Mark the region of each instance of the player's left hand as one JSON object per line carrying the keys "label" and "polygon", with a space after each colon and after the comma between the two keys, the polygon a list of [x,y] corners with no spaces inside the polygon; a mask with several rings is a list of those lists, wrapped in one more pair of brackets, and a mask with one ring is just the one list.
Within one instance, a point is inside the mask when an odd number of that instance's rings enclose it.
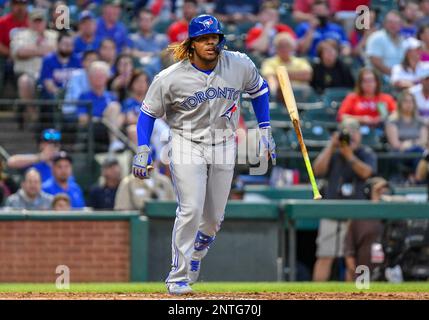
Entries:
{"label": "player's left hand", "polygon": [[271,158],[272,164],[276,166],[276,146],[272,133],[271,127],[265,127],[259,129],[260,134],[259,145],[259,155],[262,157],[266,157],[267,161],[270,157]]}

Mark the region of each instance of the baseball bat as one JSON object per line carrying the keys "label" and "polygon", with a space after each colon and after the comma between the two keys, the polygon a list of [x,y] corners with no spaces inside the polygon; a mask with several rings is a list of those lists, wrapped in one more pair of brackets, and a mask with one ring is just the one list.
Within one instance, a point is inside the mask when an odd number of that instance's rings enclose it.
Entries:
{"label": "baseball bat", "polygon": [[296,134],[298,139],[305,164],[310,180],[312,186],[313,194],[313,199],[318,200],[322,198],[318,189],[306,147],[304,141],[301,129],[299,115],[294,95],[289,78],[287,71],[285,66],[279,66],[276,71],[281,91]]}

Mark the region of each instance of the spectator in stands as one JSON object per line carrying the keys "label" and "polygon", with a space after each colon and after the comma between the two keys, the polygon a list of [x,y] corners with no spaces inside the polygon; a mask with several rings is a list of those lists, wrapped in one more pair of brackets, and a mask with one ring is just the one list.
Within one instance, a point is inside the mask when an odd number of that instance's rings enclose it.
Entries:
{"label": "spectator in stands", "polygon": [[[390,148],[395,151],[406,153],[422,153],[428,146],[428,129],[424,122],[419,118],[416,103],[413,95],[407,91],[404,91],[398,99],[398,109],[389,118],[386,124],[386,135]],[[402,162],[406,168],[410,168],[411,176],[407,177],[412,180],[417,166],[417,162],[414,158],[410,160],[403,160]]]}
{"label": "spectator in stands", "polygon": [[279,22],[279,14],[276,5],[272,2],[265,2],[258,17],[258,23],[248,31],[246,39],[246,48],[250,51],[261,54],[265,56],[271,56],[275,54],[274,37],[279,33],[285,32],[290,34],[294,38],[296,38],[294,31],[288,26]]}
{"label": "spectator in stands", "polygon": [[[377,172],[377,163],[375,153],[368,147],[361,145],[361,137],[359,121],[349,118],[342,121],[340,128],[340,132],[335,132],[332,136],[328,144],[319,155],[314,162],[314,172],[317,177],[326,178],[328,184],[323,194],[325,199],[365,199],[364,188],[366,180]],[[314,267],[313,278],[314,281],[326,281],[330,279],[331,267],[335,258],[343,257],[344,251],[344,241],[347,224],[345,221],[339,221],[327,219],[322,219],[320,222],[317,241],[317,260]]]}
{"label": "spectator in stands", "polygon": [[[29,14],[29,27],[20,29],[13,33],[11,40],[11,54],[14,64],[14,72],[18,87],[18,98],[30,100],[35,98],[35,92],[37,80],[40,74],[43,57],[56,50],[57,40],[58,34],[54,31],[46,29],[47,21],[47,13],[42,9],[36,8]],[[33,105],[19,106],[19,119],[21,127],[25,124],[33,123],[37,121],[37,108]]]}
{"label": "spectator in stands", "polygon": [[36,169],[40,174],[42,183],[46,182],[50,178],[52,177],[52,160],[55,155],[60,149],[61,138],[61,134],[58,130],[54,129],[47,129],[42,132],[40,139],[39,146],[40,153],[34,154],[21,154],[13,155],[8,159],[7,164],[9,168],[14,169],[27,169],[31,167]]}
{"label": "spectator in stands", "polygon": [[[425,62],[429,62],[429,24],[427,25],[422,25],[418,30],[417,35],[417,39],[421,41],[422,47],[421,45],[420,56],[420,60]],[[429,2],[429,0],[428,0],[428,4]]]}
{"label": "spectator in stands", "polygon": [[277,96],[279,86],[276,71],[277,67],[281,66],[285,66],[287,69],[289,77],[293,86],[297,86],[304,87],[308,86],[312,76],[312,68],[306,59],[293,56],[296,48],[296,40],[288,33],[281,32],[277,34],[274,40],[274,45],[276,49],[276,55],[273,57],[265,59],[262,63],[261,74],[267,81],[273,96]]}
{"label": "spectator in stands", "polygon": [[227,23],[236,24],[248,22],[253,22],[257,21],[257,17],[260,10],[261,1],[257,0],[219,0],[221,1],[216,1],[215,14],[222,22]]}
{"label": "spectator in stands", "polygon": [[383,79],[388,80],[391,74],[391,69],[395,64],[400,64],[403,59],[405,51],[403,38],[400,34],[400,30],[402,25],[401,18],[398,12],[393,10],[388,12],[385,17],[382,29],[371,34],[368,38],[366,48],[366,55],[368,58],[371,65],[379,72],[384,75]]}
{"label": "spectator in stands", "polygon": [[[317,23],[317,19],[312,12],[312,6],[315,1],[316,0],[301,0],[299,1],[293,1],[293,16],[294,20],[298,23],[305,22],[313,23]],[[338,0],[328,0],[328,5],[330,9],[330,13],[333,14],[332,8],[333,9],[334,7],[334,3]]]}
{"label": "spectator in stands", "polygon": [[98,53],[99,53],[100,60],[104,61],[105,62],[109,65],[111,69],[111,73],[113,74],[115,70],[114,71],[114,66],[116,59],[117,55],[116,50],[116,46],[114,41],[110,39],[106,38],[106,39],[102,40],[100,46]]}
{"label": "spectator in stands", "polygon": [[54,196],[52,202],[52,209],[55,211],[69,211],[72,209],[71,206],[71,201],[69,196],[65,193],[59,193]]}
{"label": "spectator in stands", "polygon": [[169,38],[170,43],[181,42],[188,38],[188,25],[192,18],[198,14],[198,5],[196,0],[183,0],[183,18],[177,21],[170,25],[167,31],[167,34]]}
{"label": "spectator in stands", "polygon": [[413,95],[415,99],[420,117],[421,117],[427,125],[429,122],[429,68],[421,73],[421,83],[414,86],[409,89],[409,90]]}
{"label": "spectator in stands", "polygon": [[24,28],[28,27],[28,19],[27,8],[28,0],[10,0],[10,13],[0,17],[0,56],[8,58],[10,53],[9,51],[10,47],[11,36],[11,32],[13,29]]}
{"label": "spectator in stands", "polygon": [[85,203],[82,191],[80,187],[74,180],[72,176],[72,159],[70,155],[63,151],[61,151],[54,156],[52,160],[53,164],[52,169],[53,176],[45,182],[42,186],[43,191],[49,194],[54,195],[61,193],[65,193],[69,196],[71,200],[71,204],[72,208],[83,208],[85,205]]}
{"label": "spectator in stands", "polygon": [[355,92],[348,94],[340,106],[337,117],[339,121],[341,121],[346,118],[355,118],[361,125],[365,125],[375,127],[382,125],[388,114],[396,110],[396,102],[392,96],[381,92],[381,81],[373,69],[367,68],[362,68],[358,75]]}
{"label": "spectator in stands", "polygon": [[340,87],[351,88],[354,86],[354,79],[349,66],[346,66],[339,57],[338,46],[336,40],[328,39],[320,42],[317,48],[317,53],[318,59],[312,65],[313,73],[310,85],[321,95],[326,88]]}
{"label": "spectator in stands", "polygon": [[412,0],[408,0],[410,1],[406,1],[401,13],[403,19],[403,23],[400,32],[401,35],[406,38],[411,37],[415,37],[417,32],[417,21],[419,17],[419,7],[418,3]]}
{"label": "spectator in stands", "polygon": [[12,62],[9,60],[10,56],[10,36],[14,29],[23,28],[27,27],[28,25],[27,5],[28,1],[24,0],[10,0],[10,12],[0,17],[0,95],[3,91],[4,83],[9,79],[13,79],[13,69]]}
{"label": "spectator in stands", "polygon": [[128,31],[126,26],[121,22],[119,21],[121,14],[121,0],[109,0],[107,1],[103,1],[102,12],[101,17],[97,21],[97,25],[96,36],[101,39],[110,38],[115,42],[116,48],[118,54],[129,47]]}
{"label": "spectator in stands", "polygon": [[322,41],[328,39],[333,39],[337,42],[341,49],[340,50],[341,55],[346,56],[351,54],[350,44],[345,33],[345,32],[341,26],[330,21],[330,12],[328,4],[324,1],[316,0],[312,5],[312,13],[317,19],[301,23],[296,28],[296,33],[299,39],[298,42],[298,48],[300,53],[311,57],[315,57],[317,52],[316,53],[317,45]]}
{"label": "spectator in stands", "polygon": [[139,210],[143,209],[145,202],[151,199],[164,200],[174,200],[175,198],[174,190],[170,178],[158,172],[156,168],[152,171],[150,179],[141,180],[136,178],[131,174],[122,179],[115,198],[115,210]]}
{"label": "spectator in stands", "polygon": [[[363,28],[355,26],[355,29],[351,33],[349,37],[352,50],[352,55],[363,63],[365,59],[365,54],[367,43],[369,36],[380,29],[379,23],[377,22],[378,14],[378,9],[370,9],[370,23],[369,28]],[[360,16],[357,16],[356,19],[360,19]]]}
{"label": "spectator in stands", "polygon": [[[88,71],[91,64],[99,59],[99,55],[96,51],[88,50],[83,53],[82,64],[83,68],[74,70],[71,76],[70,80],[67,84],[66,88],[65,99],[67,101],[77,101],[82,94],[91,90],[88,77]],[[73,122],[77,121],[77,105],[66,104],[62,106],[63,119],[67,122]]]}
{"label": "spectator in stands", "polygon": [[18,188],[17,188],[16,184],[13,179],[5,174],[4,171],[5,164],[0,158],[0,207],[2,206],[6,198],[17,191]]}
{"label": "spectator in stands", "polygon": [[97,51],[100,47],[101,43],[101,39],[96,36],[96,22],[94,14],[90,10],[86,10],[79,13],[78,28],[78,32],[74,40],[74,52],[81,60],[85,51]]}
{"label": "spectator in stands", "polygon": [[[381,221],[376,219],[368,219],[366,220],[360,219],[358,220],[351,220],[348,226],[345,238],[345,258],[347,273],[345,278],[349,281],[355,280],[356,275],[356,267],[360,265],[366,265],[372,273],[376,265],[371,260],[371,248],[373,244],[379,242],[383,232],[383,226]],[[374,177],[369,179],[366,184],[365,191],[368,200],[375,202],[381,202],[383,195],[391,192],[387,181],[381,177]]]}
{"label": "spectator in stands", "polygon": [[92,187],[89,193],[89,199],[88,206],[94,209],[113,209],[114,207],[115,196],[119,185],[121,181],[121,169],[118,160],[114,158],[106,158],[102,165],[102,171],[101,175],[104,181],[102,185],[96,185]]}
{"label": "spectator in stands", "polygon": [[73,48],[74,48],[72,35],[66,32],[65,32],[59,35],[57,45],[57,51],[48,55],[43,58],[42,67],[39,81],[43,87],[42,96],[49,99],[58,98],[63,94],[63,90],[70,78],[73,70],[80,68],[80,62],[78,58],[73,55]]}
{"label": "spectator in stands", "polygon": [[123,102],[122,107],[122,111],[125,115],[125,125],[132,125],[136,124],[140,111],[141,104],[146,95],[149,85],[149,79],[146,73],[139,71],[134,71],[134,72],[128,86],[129,97]]}
{"label": "spectator in stands", "polygon": [[407,38],[404,43],[405,47],[405,53],[404,58],[401,64],[394,65],[392,69],[390,81],[394,88],[402,90],[403,89],[407,89],[419,83],[421,79],[421,73],[429,68],[429,62],[422,62],[420,59],[420,55],[421,41],[414,38]]}
{"label": "spectator in stands", "polygon": [[[87,100],[92,101],[92,121],[99,124],[103,118],[115,128],[119,130],[122,126],[124,117],[121,111],[121,107],[116,98],[111,92],[107,91],[107,84],[109,77],[110,69],[106,62],[96,61],[89,66],[88,76],[91,90],[80,95],[79,100]],[[78,119],[79,125],[85,127],[88,123],[90,119],[87,106],[81,105],[78,109]],[[110,133],[110,151],[117,151],[125,146],[118,140],[113,133]],[[100,126],[101,131],[104,126],[104,125]]]}
{"label": "spectator in stands", "polygon": [[127,93],[127,89],[132,77],[133,73],[133,60],[131,54],[120,54],[117,58],[115,62],[114,67],[115,72],[108,82],[108,90],[114,92],[120,103],[126,98]]}
{"label": "spectator in stands", "polygon": [[419,0],[419,12],[420,16],[416,23],[417,27],[419,28],[425,25],[429,25],[429,0]]}
{"label": "spectator in stands", "polygon": [[37,210],[47,210],[51,208],[52,199],[53,197],[49,194],[46,193],[41,190],[41,178],[39,173],[36,169],[32,168],[25,173],[23,182],[21,184],[21,188],[15,193],[9,196],[6,200],[5,206],[16,209]]}
{"label": "spectator in stands", "polygon": [[129,37],[132,42],[132,56],[139,59],[140,63],[150,70],[153,75],[157,74],[162,68],[161,61],[159,54],[168,46],[169,40],[165,34],[158,33],[153,31],[154,19],[154,15],[148,10],[144,9],[139,12],[138,19],[138,32],[134,33]]}

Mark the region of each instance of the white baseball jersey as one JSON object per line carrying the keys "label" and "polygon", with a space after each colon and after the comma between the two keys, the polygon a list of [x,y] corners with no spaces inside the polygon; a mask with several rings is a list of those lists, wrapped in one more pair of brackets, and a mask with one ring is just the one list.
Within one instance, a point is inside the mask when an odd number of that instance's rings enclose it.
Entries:
{"label": "white baseball jersey", "polygon": [[[255,98],[267,92],[268,88],[263,87],[263,80],[254,64],[245,54],[222,50],[215,68],[209,75],[193,66],[189,60],[184,60],[173,65],[158,74],[153,81],[141,106],[141,111],[155,118],[166,116],[166,120],[171,129],[170,150],[170,169],[178,203],[172,237],[172,268],[166,281],[168,283],[191,281],[192,263],[203,258],[208,249],[198,250],[194,248],[197,231],[213,239],[219,230],[225,211],[234,171],[235,152],[236,148],[234,134],[238,124],[240,94],[245,91]],[[188,163],[181,158],[184,154],[192,156],[197,161]],[[190,140],[188,145],[182,144],[182,140]]]}
{"label": "white baseball jersey", "polygon": [[[151,85],[141,107],[141,111],[153,117],[158,118],[166,115],[167,122],[173,132],[193,141],[214,144],[219,143],[234,134],[237,127],[239,115],[239,103],[241,92],[247,92],[253,98],[266,93],[268,89],[260,90],[263,80],[254,64],[245,54],[223,50],[220,54],[218,62],[215,68],[209,75],[195,68],[188,59],[177,63],[164,70],[157,75]],[[222,129],[229,133],[224,137],[215,135],[215,129]],[[184,126],[190,125],[192,129],[192,137],[189,131],[182,131]]]}

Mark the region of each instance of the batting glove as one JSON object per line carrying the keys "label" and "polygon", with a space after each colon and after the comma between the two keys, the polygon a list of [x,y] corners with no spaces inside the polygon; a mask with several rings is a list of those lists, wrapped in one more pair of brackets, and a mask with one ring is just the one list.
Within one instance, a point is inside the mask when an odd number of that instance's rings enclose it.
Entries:
{"label": "batting glove", "polygon": [[150,155],[151,150],[150,150],[149,146],[145,145],[141,145],[143,146],[139,146],[137,150],[137,154],[134,156],[132,168],[132,172],[135,177],[142,179],[146,179],[150,178],[150,171],[152,167],[152,166],[149,165],[152,163]]}
{"label": "batting glove", "polygon": [[272,132],[271,127],[262,127],[264,128],[259,128],[260,135],[259,144],[259,153],[260,157],[267,157],[267,159],[271,158],[273,166],[274,165],[276,165],[276,145],[272,135]]}

